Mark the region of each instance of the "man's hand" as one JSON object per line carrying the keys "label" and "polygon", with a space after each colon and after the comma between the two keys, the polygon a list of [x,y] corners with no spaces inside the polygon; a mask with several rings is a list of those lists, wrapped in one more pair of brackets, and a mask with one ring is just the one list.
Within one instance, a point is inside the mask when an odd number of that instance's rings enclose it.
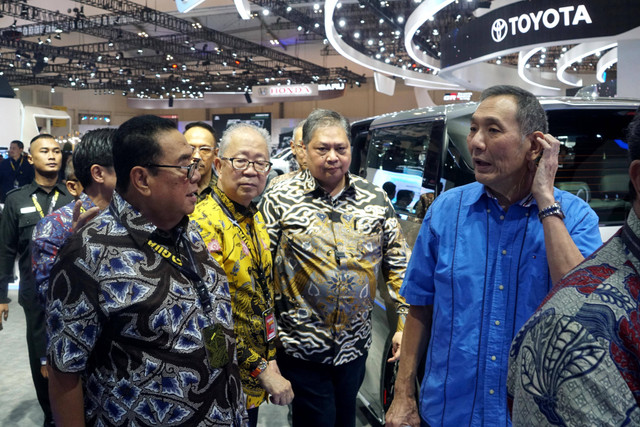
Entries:
{"label": "man's hand", "polygon": [[558,158],[560,143],[558,140],[549,134],[543,134],[540,132],[536,132],[536,140],[541,146],[543,150],[541,158],[536,168],[534,160],[531,160],[529,166],[530,170],[535,173],[531,189],[531,191],[540,209],[546,208],[555,202],[553,185],[558,167]]}
{"label": "man's hand", "polygon": [[260,384],[271,396],[270,398],[271,402],[277,405],[288,405],[293,400],[294,394],[290,382],[283,377],[280,372],[276,360],[269,361],[268,368],[257,377]]}
{"label": "man's hand", "polygon": [[393,335],[392,340],[392,350],[393,356],[386,361],[388,362],[394,362],[398,360],[399,360],[401,353],[401,345],[403,332],[397,332]]}
{"label": "man's hand", "polygon": [[395,395],[390,407],[385,416],[385,427],[402,427],[406,426],[417,427],[421,427],[421,422],[416,403],[414,398],[409,396],[405,397]]}
{"label": "man's hand", "polygon": [[74,232],[86,224],[90,220],[96,216],[97,216],[100,211],[98,207],[93,207],[81,214],[82,200],[77,200],[74,206],[72,220],[72,231]]}
{"label": "man's hand", "polygon": [[3,326],[2,322],[8,320],[9,309],[9,305],[5,303],[6,304],[0,304],[0,330],[2,330]]}

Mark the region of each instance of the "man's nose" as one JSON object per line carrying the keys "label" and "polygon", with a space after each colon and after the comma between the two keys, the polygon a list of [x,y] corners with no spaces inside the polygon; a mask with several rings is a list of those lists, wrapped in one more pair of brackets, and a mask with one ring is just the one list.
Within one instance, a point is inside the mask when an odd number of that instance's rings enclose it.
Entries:
{"label": "man's nose", "polygon": [[471,152],[475,149],[481,150],[481,151],[485,150],[486,146],[484,138],[484,135],[479,131],[474,134],[468,136],[468,144]]}
{"label": "man's nose", "polygon": [[194,147],[192,153],[192,159],[202,159],[201,155],[200,154],[200,150],[196,147]]}
{"label": "man's nose", "polygon": [[327,156],[327,161],[329,161],[333,162],[338,160],[338,158],[337,151],[333,148],[332,148],[328,151]]}

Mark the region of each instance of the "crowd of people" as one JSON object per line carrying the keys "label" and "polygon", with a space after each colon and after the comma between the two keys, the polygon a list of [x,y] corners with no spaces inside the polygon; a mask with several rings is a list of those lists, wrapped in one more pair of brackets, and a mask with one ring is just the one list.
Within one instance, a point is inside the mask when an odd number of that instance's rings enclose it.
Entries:
{"label": "crowd of people", "polygon": [[[391,362],[399,362],[394,397],[386,416],[387,426],[514,425],[627,425],[640,424],[640,219],[640,117],[635,116],[628,131],[633,208],[621,230],[602,247],[597,215],[582,199],[553,187],[561,143],[549,133],[545,112],[534,95],[511,85],[486,89],[471,120],[467,142],[477,182],[445,191],[424,203],[424,218],[414,249],[409,249],[391,199],[397,194],[389,181],[382,189],[351,173],[350,122],[338,112],[316,109],[294,129],[291,147],[300,169],[270,180],[269,132],[246,122],[232,125],[220,136],[205,122],[190,123],[182,134],[172,121],[151,115],[134,117],[115,129],[98,129],[84,134],[65,169],[60,144],[49,134],[34,137],[25,156],[22,141],[11,141],[10,158],[0,163],[0,201],[4,202],[0,225],[0,325],[10,328],[8,288],[17,258],[20,276],[18,299],[26,315],[30,369],[46,425],[139,425],[256,426],[261,404],[290,405],[292,426],[356,426],[356,396],[362,384],[372,333],[372,308],[380,275],[397,310]],[[418,378],[418,365],[426,364],[424,378]]]}

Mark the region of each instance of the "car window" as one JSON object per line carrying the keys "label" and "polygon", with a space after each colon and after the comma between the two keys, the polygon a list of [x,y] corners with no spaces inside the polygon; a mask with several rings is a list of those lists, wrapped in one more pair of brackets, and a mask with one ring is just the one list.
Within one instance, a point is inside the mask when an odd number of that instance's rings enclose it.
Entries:
{"label": "car window", "polygon": [[372,133],[366,163],[366,179],[386,190],[397,212],[402,215],[414,215],[417,204],[422,193],[434,193],[437,185],[437,180],[440,175],[442,145],[444,122],[439,120],[375,129]]}
{"label": "car window", "polygon": [[623,223],[631,207],[629,199],[628,158],[628,148],[624,138],[625,129],[633,117],[634,109],[564,109],[547,111],[550,133],[561,141],[558,170],[555,183],[556,188],[568,191],[585,200],[599,216],[601,225],[615,225]]}

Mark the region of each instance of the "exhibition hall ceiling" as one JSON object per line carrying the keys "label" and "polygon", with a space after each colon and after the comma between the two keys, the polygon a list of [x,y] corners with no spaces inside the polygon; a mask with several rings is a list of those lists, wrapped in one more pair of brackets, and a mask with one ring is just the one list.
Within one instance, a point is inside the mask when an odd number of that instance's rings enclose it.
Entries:
{"label": "exhibition hall ceiling", "polygon": [[[187,4],[188,0],[0,0],[0,71],[14,87],[33,85],[70,88],[151,98],[172,96],[199,97],[208,92],[249,92],[258,85],[326,84],[359,86],[377,70],[384,74],[417,81],[423,77],[427,87],[446,87],[438,73],[441,52],[444,36],[451,34],[485,14],[513,2],[506,0],[357,0],[317,2],[311,1],[286,2],[278,0],[232,1],[205,0],[186,13],[178,12],[176,2]],[[526,67],[552,74],[565,53],[576,44],[564,44],[537,50],[528,57]],[[409,55],[406,43],[407,20],[416,17],[418,9],[437,3],[443,6],[429,20],[419,21],[410,42],[414,55]],[[610,47],[584,57],[567,67],[566,73],[594,74],[599,59]],[[515,68],[522,59],[517,52],[485,58],[485,62]],[[608,69],[609,76],[615,76],[616,71],[614,62]],[[368,59],[353,62],[339,55]],[[418,62],[415,51],[423,60]]]}

